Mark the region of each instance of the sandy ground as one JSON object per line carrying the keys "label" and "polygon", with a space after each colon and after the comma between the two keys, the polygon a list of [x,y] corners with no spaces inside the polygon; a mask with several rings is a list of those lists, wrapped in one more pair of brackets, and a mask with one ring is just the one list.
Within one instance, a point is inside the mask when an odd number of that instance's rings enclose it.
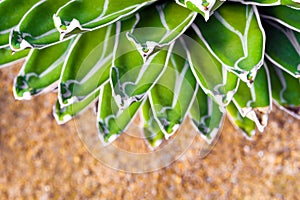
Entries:
{"label": "sandy ground", "polygon": [[[62,126],[57,125],[52,115],[52,106],[55,101],[55,94],[42,95],[30,101],[17,101],[13,99],[11,88],[13,77],[17,74],[18,66],[11,68],[0,69],[0,110],[0,199],[129,199],[259,199],[298,199],[300,192],[300,130],[300,123],[287,114],[274,107],[270,118],[269,125],[263,134],[257,134],[252,142],[247,140],[226,121],[219,140],[210,154],[204,159],[200,159],[199,152],[203,144],[201,138],[197,136],[193,141],[193,143],[182,156],[168,167],[148,173],[136,174],[126,173],[109,168],[98,161],[88,152],[79,138],[72,122]],[[124,143],[130,146],[131,140],[127,141],[121,137],[119,143]],[[141,148],[147,146],[141,143]]]}

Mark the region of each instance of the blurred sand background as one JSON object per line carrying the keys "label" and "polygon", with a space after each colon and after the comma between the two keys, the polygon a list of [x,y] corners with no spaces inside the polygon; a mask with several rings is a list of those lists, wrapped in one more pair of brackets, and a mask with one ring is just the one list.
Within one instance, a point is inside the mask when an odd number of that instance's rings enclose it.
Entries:
{"label": "blurred sand background", "polygon": [[[256,199],[300,199],[300,122],[274,107],[270,118],[269,125],[263,134],[257,134],[252,142],[247,140],[226,120],[220,139],[210,154],[205,159],[200,159],[199,152],[202,142],[200,137],[195,138],[194,142],[182,157],[168,167],[149,173],[133,174],[117,171],[105,166],[95,159],[86,149],[76,133],[72,122],[62,126],[57,125],[52,115],[52,106],[55,102],[56,94],[50,94],[42,95],[30,101],[16,101],[13,97],[11,87],[13,79],[16,75],[20,65],[9,68],[0,69],[0,199],[102,199],[164,199]],[[120,141],[130,146],[130,142],[120,137]]]}

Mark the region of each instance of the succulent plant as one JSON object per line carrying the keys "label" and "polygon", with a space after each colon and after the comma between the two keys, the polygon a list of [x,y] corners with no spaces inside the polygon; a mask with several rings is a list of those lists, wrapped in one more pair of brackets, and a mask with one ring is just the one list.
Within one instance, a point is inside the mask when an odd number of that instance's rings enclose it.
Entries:
{"label": "succulent plant", "polygon": [[145,139],[150,146],[155,148],[165,139],[169,138],[178,128],[185,118],[189,118],[197,131],[210,143],[219,132],[225,115],[249,138],[255,134],[255,130],[263,131],[267,124],[268,116],[271,111],[273,99],[278,106],[294,116],[300,119],[300,0],[234,0],[230,1],[210,0],[126,0],[122,1],[108,0],[0,0],[0,67],[9,66],[12,62],[26,58],[24,63],[14,82],[13,91],[16,99],[29,99],[44,92],[55,90],[59,93],[54,110],[55,118],[59,124],[65,123],[83,111],[89,106],[96,106],[97,127],[99,131],[99,137],[106,143],[111,142],[125,130],[137,114],[141,113]]}

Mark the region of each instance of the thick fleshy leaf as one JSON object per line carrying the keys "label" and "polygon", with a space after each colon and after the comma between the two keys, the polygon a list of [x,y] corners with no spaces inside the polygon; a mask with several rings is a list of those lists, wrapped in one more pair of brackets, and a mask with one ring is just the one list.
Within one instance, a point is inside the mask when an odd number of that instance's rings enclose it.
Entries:
{"label": "thick fleshy leaf", "polygon": [[93,91],[100,87],[109,77],[111,64],[113,56],[113,51],[115,39],[114,36],[116,32],[116,25],[109,25],[109,26],[90,32],[81,35],[76,38],[76,42],[71,49],[71,51],[68,55],[65,62],[60,80],[59,91],[58,97],[61,105],[64,106],[71,104],[71,103],[80,101],[87,97]]}
{"label": "thick fleshy leaf", "polygon": [[145,95],[152,87],[159,78],[165,69],[168,61],[169,61],[170,52],[172,49],[172,45],[160,49],[156,52],[149,56],[147,59],[141,55],[137,49],[132,41],[128,40],[127,36],[126,31],[130,30],[138,19],[136,16],[128,20],[121,22],[117,22],[117,26],[121,31],[116,42],[116,49],[115,47],[113,66],[111,72],[111,80],[115,97],[117,100],[119,106],[125,108],[133,102],[141,100]]}
{"label": "thick fleshy leaf", "polygon": [[177,4],[178,4],[189,9],[197,12],[201,14],[205,19],[207,21],[209,18],[217,8],[221,6],[224,1],[218,0],[175,0]]}
{"label": "thick fleshy leaf", "polygon": [[39,1],[40,0],[28,0],[24,1],[16,0],[2,0],[4,1],[0,1],[0,12],[1,16],[0,31],[0,49],[9,45],[9,35],[11,31],[11,29],[17,25],[23,16],[33,5]]}
{"label": "thick fleshy leaf", "polygon": [[233,102],[231,102],[226,108],[229,119],[234,126],[242,132],[244,136],[249,139],[256,134],[256,126],[255,122],[246,117],[243,117],[240,113],[236,106],[235,106]]}
{"label": "thick fleshy leaf", "polygon": [[32,96],[39,94],[42,92],[46,92],[56,87],[61,73],[62,67],[73,40],[69,40],[59,44],[40,50],[36,49],[32,49],[26,61],[23,65],[18,75],[15,79],[13,89],[14,95],[16,99],[31,99]]}
{"label": "thick fleshy leaf", "polygon": [[162,143],[164,138],[164,134],[159,125],[159,124],[155,118],[154,115],[153,111],[151,107],[150,101],[147,99],[142,107],[143,122],[144,127],[143,128],[143,133],[147,142],[151,149],[153,149],[157,147]]}
{"label": "thick fleshy leaf", "polygon": [[184,45],[187,51],[187,56],[189,60],[192,70],[197,80],[204,92],[214,98],[217,103],[222,106],[226,106],[231,100],[237,89],[239,83],[239,79],[234,73],[227,71],[225,66],[216,59],[209,51],[200,38],[199,34],[199,30],[197,26],[193,25],[193,29],[190,29],[186,34],[190,37],[185,37]]}
{"label": "thick fleshy leaf", "polygon": [[86,0],[73,0],[57,11],[53,18],[55,25],[62,35],[62,38],[69,34],[76,33],[82,31],[93,30],[107,25],[115,22],[136,12],[141,8],[146,6],[158,0],[123,0],[122,2],[113,0],[92,0],[94,1]]}
{"label": "thick fleshy leaf", "polygon": [[0,69],[4,67],[9,66],[14,62],[15,62],[27,56],[30,50],[26,50],[19,52],[13,52],[9,47],[5,47],[0,49]]}
{"label": "thick fleshy leaf", "polygon": [[56,104],[53,108],[53,115],[55,118],[58,124],[63,124],[69,121],[75,116],[81,113],[91,105],[97,100],[100,92],[100,91],[99,87],[98,89],[92,92],[88,97],[83,100],[79,102],[74,102],[71,104],[67,106],[61,105],[58,99],[56,103]]}
{"label": "thick fleshy leaf", "polygon": [[299,119],[300,119],[300,79],[294,77],[277,67],[273,64],[269,62],[267,64],[270,71],[270,75],[272,88],[272,96],[275,101],[279,106],[290,114]]}
{"label": "thick fleshy leaf", "polygon": [[180,41],[176,42],[174,47],[174,51],[171,55],[167,68],[159,80],[151,90],[149,98],[154,111],[154,114],[165,134],[166,139],[173,134],[177,130],[184,119],[192,103],[195,96],[195,90],[197,89],[197,85],[196,80],[190,68],[189,62],[186,57],[181,56],[185,50],[182,47],[182,45]]}
{"label": "thick fleshy leaf", "polygon": [[128,38],[132,40],[136,45],[137,49],[140,51],[141,55],[147,56],[151,54],[155,47],[160,47],[168,45],[181,35],[190,25],[196,17],[197,13],[189,10],[178,5],[172,1],[168,1],[162,4],[154,4],[141,11],[140,13],[137,13],[138,19],[135,25],[128,35]]}
{"label": "thick fleshy leaf", "polygon": [[263,63],[264,48],[265,42],[265,35],[262,27],[257,9],[255,6],[251,6],[236,4],[225,4],[212,15],[209,21],[205,22],[201,17],[196,17],[195,23],[200,30],[198,34],[211,52],[216,58],[226,66],[228,70],[232,71],[238,75],[241,79],[249,85],[253,82],[257,71]]}
{"label": "thick fleshy leaf", "polygon": [[27,48],[42,48],[51,44],[55,43],[59,41],[60,35],[56,29],[53,22],[53,15],[57,10],[59,8],[70,0],[59,0],[61,1],[53,0],[41,0],[33,6],[31,8],[24,16],[17,26],[12,32],[10,38],[10,45],[13,50],[18,51]]}
{"label": "thick fleshy leaf", "polygon": [[204,91],[200,88],[198,88],[197,94],[192,106],[190,110],[190,117],[192,121],[192,123],[195,128],[208,143],[211,144],[212,142],[217,136],[220,133],[224,118],[225,114],[225,110],[220,110],[220,108],[218,104],[210,97],[204,93]]}
{"label": "thick fleshy leaf", "polygon": [[249,4],[263,6],[277,6],[282,5],[290,7],[294,9],[299,9],[300,7],[299,2],[296,1],[298,0],[232,0],[230,1],[236,2],[240,2],[244,4]]}
{"label": "thick fleshy leaf", "polygon": [[281,26],[272,22],[264,23],[265,28],[267,37],[266,48],[266,57],[283,70],[295,77],[298,78],[300,77],[300,33],[287,28]]}
{"label": "thick fleshy leaf", "polygon": [[125,109],[121,110],[118,106],[112,94],[111,84],[107,83],[100,91],[98,108],[97,119],[97,125],[100,139],[105,143],[110,143],[114,140],[123,132],[124,132],[129,125],[132,121],[138,110],[142,106],[143,102],[142,101],[134,102],[129,106]]}
{"label": "thick fleshy leaf", "polygon": [[300,10],[300,1],[298,0],[281,0],[281,5],[284,5],[297,10]]}
{"label": "thick fleshy leaf", "polygon": [[268,119],[268,115],[271,111],[272,105],[271,88],[268,69],[264,66],[258,71],[257,76],[251,88],[248,87],[245,83],[241,82],[237,91],[233,99],[235,105],[243,117],[247,116],[247,117],[255,122],[259,130],[262,132],[265,127],[266,127]]}
{"label": "thick fleshy leaf", "polygon": [[300,25],[299,21],[300,17],[300,11],[298,10],[293,9],[286,6],[274,6],[270,7],[264,7],[259,10],[260,12],[260,16],[264,17],[262,18],[273,20],[285,26],[298,32],[300,32]]}

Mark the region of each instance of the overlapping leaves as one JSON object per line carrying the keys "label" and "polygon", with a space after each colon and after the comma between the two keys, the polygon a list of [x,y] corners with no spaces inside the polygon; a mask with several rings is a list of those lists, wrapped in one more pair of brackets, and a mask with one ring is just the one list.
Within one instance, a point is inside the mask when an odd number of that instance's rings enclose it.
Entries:
{"label": "overlapping leaves", "polygon": [[97,125],[100,137],[105,143],[113,141],[128,127],[140,109],[142,114],[143,130],[146,141],[153,148],[172,135],[188,115],[195,128],[207,142],[211,143],[220,132],[222,123],[226,112],[233,124],[248,137],[254,136],[256,126],[261,132],[267,124],[267,119],[271,109],[272,97],[277,104],[299,119],[300,101],[299,87],[300,59],[300,4],[291,0],[280,1],[270,0],[233,0],[242,4],[210,0],[179,0],[173,1],[141,0],[123,1],[107,0],[79,1],[29,0],[26,4],[10,0],[2,0],[0,4],[0,68],[27,56],[26,61],[15,80],[13,89],[16,99],[27,99],[58,87],[58,98],[53,113],[58,123],[65,123],[94,103],[97,107]]}

